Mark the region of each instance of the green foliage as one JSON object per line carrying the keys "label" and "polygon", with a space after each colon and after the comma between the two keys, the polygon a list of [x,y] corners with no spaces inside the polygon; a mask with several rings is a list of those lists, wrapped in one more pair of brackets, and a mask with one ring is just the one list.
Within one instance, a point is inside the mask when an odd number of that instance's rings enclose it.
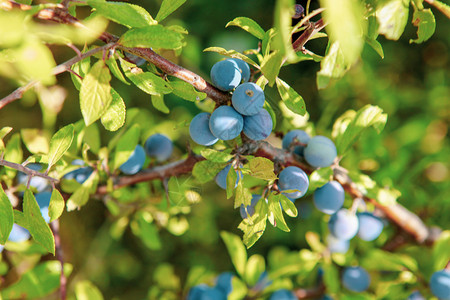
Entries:
{"label": "green foliage", "polygon": [[13,208],[9,199],[1,186],[0,188],[0,244],[5,244],[8,238],[14,222]]}

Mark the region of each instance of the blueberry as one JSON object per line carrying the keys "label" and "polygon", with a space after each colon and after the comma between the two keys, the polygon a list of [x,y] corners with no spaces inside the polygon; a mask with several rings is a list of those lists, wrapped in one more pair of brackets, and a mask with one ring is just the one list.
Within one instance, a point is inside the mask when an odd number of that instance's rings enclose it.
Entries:
{"label": "blueberry", "polygon": [[[221,188],[226,190],[227,186],[226,181],[227,183],[227,176],[231,167],[231,164],[229,164],[217,174],[215,180],[217,184]],[[237,177],[235,187],[237,187],[239,180],[243,176],[241,171],[236,171]]]}
{"label": "blueberry", "polygon": [[210,73],[212,82],[214,86],[223,91],[230,91],[237,87],[240,84],[242,77],[240,69],[237,63],[231,59],[227,59],[218,62],[214,64],[212,68]]}
{"label": "blueberry", "polygon": [[[30,181],[30,187],[32,187],[36,188],[37,192],[41,192],[45,190],[50,188],[50,186],[47,180],[41,177],[35,176],[33,176]],[[17,179],[19,184],[23,184],[26,185],[28,180],[28,175],[22,172],[18,172]],[[35,171],[41,171],[42,169],[42,165],[37,163],[31,163],[27,165],[26,166],[26,167]]]}
{"label": "blueberry", "polygon": [[240,214],[243,219],[245,219],[249,216],[251,217],[255,212],[255,207],[258,201],[261,197],[262,196],[254,194],[252,195],[251,204],[247,206],[245,206],[242,204],[241,203],[240,210]]}
{"label": "blueberry", "polygon": [[359,222],[357,216],[346,209],[340,209],[339,211],[332,215],[328,223],[328,227],[332,235],[337,238],[343,240],[349,240],[353,238],[357,234],[359,227]]}
{"label": "blueberry", "polygon": [[296,300],[298,299],[293,292],[286,289],[281,289],[274,292],[269,299],[270,300]]}
{"label": "blueberry", "polygon": [[144,164],[146,156],[143,148],[141,145],[137,145],[132,153],[126,162],[122,164],[119,168],[122,172],[128,175],[132,175],[135,174],[141,170]]}
{"label": "blueberry", "polygon": [[247,82],[242,84],[237,87],[233,93],[232,98],[232,104],[236,111],[243,115],[248,116],[254,115],[258,113],[263,107],[265,99],[264,91],[256,84],[251,82]]}
{"label": "blueberry", "polygon": [[371,241],[377,238],[381,233],[383,229],[383,223],[381,219],[368,212],[364,212],[362,213],[358,213],[357,216],[359,221],[359,225],[358,236],[363,240],[367,241]]}
{"label": "blueberry", "polygon": [[307,192],[309,184],[309,180],[307,174],[301,169],[297,167],[293,166],[289,166],[281,171],[279,174],[278,184],[280,191],[289,190],[299,190],[294,192],[282,193],[291,199],[297,199],[303,196]]}
{"label": "blueberry", "polygon": [[38,204],[40,208],[42,216],[43,216],[44,220],[48,223],[50,222],[50,218],[48,212],[48,210],[51,198],[51,192],[41,192],[43,193],[39,193],[35,194],[35,197]]}
{"label": "blueberry", "polygon": [[8,240],[14,242],[22,242],[28,240],[30,236],[30,234],[28,230],[14,223],[10,234]]}
{"label": "blueberry", "polygon": [[360,267],[349,267],[344,270],[342,277],[342,282],[345,287],[349,290],[356,292],[361,292],[367,290],[370,284],[370,276],[366,270],[364,268]]}
{"label": "blueberry", "polygon": [[324,213],[329,214],[333,214],[337,212],[342,206],[344,202],[345,197],[345,193],[343,187],[336,181],[330,181],[321,187],[317,189],[314,193],[314,204],[318,210]]}
{"label": "blueberry", "polygon": [[431,291],[434,295],[440,299],[442,299],[446,300],[450,299],[450,271],[445,269],[443,270],[437,271],[432,274],[430,281],[430,287]]}
{"label": "blueberry", "polygon": [[337,151],[335,146],[333,142],[329,138],[322,136],[316,136],[311,138],[304,150],[304,156],[306,160],[311,166],[316,167],[327,167],[331,165],[335,159],[337,155]]}
{"label": "blueberry", "polygon": [[244,121],[242,115],[238,113],[235,109],[229,106],[219,106],[211,115],[209,125],[211,131],[214,136],[222,140],[230,140],[235,138],[239,135],[242,130],[244,125]]}
{"label": "blueberry", "polygon": [[[64,179],[72,179],[77,181],[78,183],[83,184],[89,177],[93,171],[92,167],[86,166],[88,167],[83,167],[72,171],[68,173],[63,176]],[[71,164],[74,165],[83,166],[85,165],[84,161],[79,159],[75,159]]]}
{"label": "blueberry", "polygon": [[189,300],[226,300],[226,295],[219,289],[210,287],[204,284],[202,284],[192,287],[188,294],[186,299]]}
{"label": "blueberry", "polygon": [[269,279],[269,277],[267,271],[264,271],[260,276],[258,280],[253,289],[253,290],[257,291],[261,291],[265,289],[267,287],[272,284],[273,281]]}
{"label": "blueberry", "polygon": [[418,291],[413,291],[415,292],[411,293],[407,299],[408,300],[426,300],[425,296],[424,298],[423,295]]}
{"label": "blueberry", "polygon": [[242,79],[241,82],[248,82],[250,78],[250,68],[248,64],[244,61],[240,59],[234,58],[229,59],[233,61],[238,65],[241,74]]}
{"label": "blueberry", "polygon": [[293,17],[291,18],[296,19],[297,19],[304,15],[304,9],[302,5],[298,4],[296,4],[295,7],[295,13]]}
{"label": "blueberry", "polygon": [[232,283],[233,273],[229,272],[223,272],[217,277],[216,284],[216,288],[220,289],[225,295],[229,295],[231,293],[232,289]]}
{"label": "blueberry", "polygon": [[[284,137],[282,141],[282,148],[288,150],[289,150],[291,144],[294,140],[295,138],[296,142],[298,142],[304,144],[308,144],[310,137],[305,131],[297,129],[298,130],[293,130],[288,132]],[[297,154],[298,155],[303,156],[305,146],[304,146],[299,145],[294,147],[293,152]]]}
{"label": "blueberry", "polygon": [[156,158],[157,161],[161,162],[169,159],[172,154],[173,150],[173,145],[171,140],[167,136],[160,134],[152,134],[146,141],[144,145],[145,150],[146,154],[150,157]]}
{"label": "blueberry", "polygon": [[326,239],[327,244],[328,248],[331,253],[346,253],[348,250],[350,246],[350,244],[349,240],[342,240],[337,238],[332,235],[328,235]]}
{"label": "blueberry", "polygon": [[265,109],[261,109],[256,115],[248,116],[244,116],[244,122],[243,131],[246,136],[251,139],[256,141],[265,139],[269,136],[272,130],[273,122],[272,124],[272,119],[269,113]]}
{"label": "blueberry", "polygon": [[210,146],[216,143],[219,139],[214,136],[211,132],[209,125],[210,119],[211,114],[203,112],[196,115],[192,120],[190,124],[189,131],[192,140],[198,144],[206,146]]}

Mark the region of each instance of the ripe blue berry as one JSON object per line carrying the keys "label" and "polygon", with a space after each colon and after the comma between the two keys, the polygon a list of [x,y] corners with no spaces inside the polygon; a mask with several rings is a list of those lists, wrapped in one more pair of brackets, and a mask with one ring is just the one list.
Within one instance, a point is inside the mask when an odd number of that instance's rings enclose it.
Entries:
{"label": "ripe blue berry", "polygon": [[247,82],[242,84],[237,87],[233,93],[232,98],[232,104],[236,111],[243,115],[247,116],[256,115],[263,107],[265,99],[264,91],[256,84],[251,82]]}
{"label": "ripe blue berry", "polygon": [[212,68],[210,73],[212,82],[214,86],[223,91],[230,91],[237,87],[241,82],[242,77],[241,72],[237,63],[231,59],[227,59],[218,62],[214,64]]}
{"label": "ripe blue berry", "polygon": [[12,229],[8,238],[9,241],[16,242],[22,242],[28,240],[30,236],[30,234],[28,230],[14,223]]}
{"label": "ripe blue berry", "polygon": [[407,299],[408,300],[426,300],[425,296],[424,298],[423,295],[418,291],[413,291],[415,292],[411,293]]}
{"label": "ripe blue berry", "polygon": [[38,204],[40,208],[41,213],[45,221],[48,223],[50,222],[50,217],[48,213],[48,210],[51,198],[51,192],[41,192],[43,193],[39,193],[35,194],[35,197]]}
{"label": "ripe blue berry", "polygon": [[[231,164],[229,164],[216,175],[215,180],[217,184],[221,188],[226,190],[227,186],[227,178],[229,171],[231,167]],[[235,185],[236,188],[240,179],[243,175],[241,171],[236,171],[237,177]]]}
{"label": "ripe blue berry", "polygon": [[145,143],[144,146],[146,154],[150,157],[156,158],[157,161],[161,162],[167,160],[171,155],[173,151],[173,145],[171,140],[167,136],[160,134],[154,134],[148,138]]}
{"label": "ripe blue berry", "polygon": [[[83,167],[69,172],[62,177],[65,179],[72,179],[77,181],[78,183],[83,184],[89,177],[93,171],[92,167],[86,166],[88,167]],[[85,165],[84,161],[79,159],[75,159],[71,164],[74,165],[83,166]]]}
{"label": "ripe blue berry", "polygon": [[242,116],[233,108],[229,106],[219,106],[211,115],[209,125],[211,131],[214,136],[222,140],[230,140],[235,138],[239,135],[242,130],[244,125],[244,121]]}
{"label": "ripe blue berry", "polygon": [[258,201],[261,197],[260,195],[254,195],[256,194],[252,195],[251,204],[247,206],[245,206],[242,204],[241,203],[240,210],[240,214],[243,219],[245,219],[249,216],[251,217],[255,212],[255,207]]}
{"label": "ripe blue berry", "polygon": [[238,65],[238,66],[241,73],[241,78],[242,76],[241,82],[248,82],[250,78],[250,68],[248,64],[244,61],[240,59],[234,58],[229,59],[233,61]]}
{"label": "ripe blue berry", "polygon": [[345,193],[343,187],[336,181],[330,181],[321,187],[317,189],[314,193],[314,204],[318,210],[327,214],[333,214],[337,212],[342,206],[344,202],[345,197]]}
{"label": "ripe blue berry", "polygon": [[256,141],[265,139],[269,136],[272,130],[273,124],[272,119],[269,113],[265,109],[261,109],[256,115],[248,116],[244,116],[244,122],[243,131],[246,136],[251,139]]}
{"label": "ripe blue berry", "polygon": [[366,270],[364,268],[360,267],[349,267],[344,270],[342,277],[342,282],[345,287],[350,290],[356,292],[360,292],[364,291],[369,287],[370,283],[370,276]]}
{"label": "ripe blue berry", "polygon": [[143,148],[141,145],[137,145],[132,153],[126,162],[122,164],[119,168],[122,172],[128,175],[132,175],[135,174],[141,170],[144,164],[146,156]]}
{"label": "ripe blue berry", "polygon": [[333,142],[329,138],[322,136],[316,136],[311,138],[308,144],[304,150],[304,155],[305,159],[311,166],[316,167],[326,167],[330,166],[333,162],[337,155],[337,151],[335,146]]}
{"label": "ripe blue berry", "polygon": [[223,272],[217,277],[216,284],[216,288],[220,289],[225,295],[229,295],[231,293],[232,289],[232,279],[234,275],[230,272]]}
{"label": "ripe blue berry", "polygon": [[269,299],[270,300],[294,300],[298,299],[293,292],[286,289],[281,289],[274,292]]}
{"label": "ripe blue berry", "polygon": [[301,197],[307,192],[309,185],[309,180],[307,174],[301,169],[297,167],[293,166],[289,166],[281,171],[279,174],[278,184],[280,191],[291,190],[296,190],[298,191],[282,193],[291,199],[296,199]]}
{"label": "ripe blue berry", "polygon": [[430,281],[430,287],[431,291],[434,295],[440,299],[442,299],[446,300],[450,299],[450,271],[445,269],[443,270],[437,271],[432,274]]}
{"label": "ripe blue berry", "polygon": [[192,120],[190,124],[189,130],[191,138],[198,144],[206,146],[210,146],[216,143],[219,139],[212,134],[209,126],[210,118],[211,114],[203,112],[196,115]]}
{"label": "ripe blue berry", "polygon": [[350,244],[349,240],[342,240],[337,238],[332,235],[328,235],[326,239],[327,244],[328,248],[331,253],[345,253],[348,251]]}
{"label": "ripe blue berry", "polygon": [[[282,143],[282,148],[288,150],[289,150],[291,144],[294,140],[295,138],[296,142],[298,142],[304,144],[308,144],[310,137],[305,131],[297,129],[298,130],[293,130],[288,132],[283,138]],[[296,146],[295,146],[293,151],[298,155],[303,156],[303,154],[305,146],[300,145]]]}
{"label": "ripe blue berry", "polygon": [[192,287],[188,294],[187,299],[188,300],[225,300],[228,298],[227,297],[220,289],[207,286],[206,284],[201,284],[196,286]]}
{"label": "ripe blue berry", "polygon": [[359,225],[358,236],[363,240],[367,241],[371,241],[377,238],[381,233],[383,229],[383,223],[381,219],[368,212],[364,212],[362,213],[358,213],[357,216],[359,221]]}
{"label": "ripe blue berry", "polygon": [[345,209],[340,209],[339,211],[332,215],[328,223],[328,227],[332,235],[339,239],[344,240],[349,240],[353,238],[357,234],[359,226],[359,222],[357,216],[353,213]]}

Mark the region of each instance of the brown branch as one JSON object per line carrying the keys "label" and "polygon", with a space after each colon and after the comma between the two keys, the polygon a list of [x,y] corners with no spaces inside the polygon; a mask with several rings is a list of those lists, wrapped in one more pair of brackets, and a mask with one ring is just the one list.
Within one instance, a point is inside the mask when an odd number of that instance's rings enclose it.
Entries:
{"label": "brown branch", "polygon": [[324,284],[322,283],[316,287],[307,289],[303,288],[298,288],[293,291],[295,295],[298,299],[317,299],[322,296],[325,292],[326,289]]}
{"label": "brown branch", "polygon": [[23,165],[7,161],[6,161],[2,158],[0,158],[0,165],[14,169],[22,172],[32,177],[41,177],[52,182],[58,182],[59,180],[39,172],[23,166]]}
{"label": "brown branch", "polygon": [[31,88],[35,86],[38,82],[39,81],[31,81],[25,85],[18,88],[8,95],[0,100],[0,110],[5,106],[14,101],[22,98],[23,94]]}
{"label": "brown branch", "polygon": [[321,19],[316,22],[311,22],[301,35],[297,38],[297,40],[293,42],[293,47],[294,51],[298,52],[303,50],[304,46],[311,38],[313,36],[318,32],[324,28],[325,26],[323,19]]}
{"label": "brown branch", "polygon": [[64,260],[62,247],[61,240],[59,232],[59,219],[54,221],[49,224],[52,231],[54,235],[55,243],[56,256],[61,265],[60,282],[60,299],[62,300],[66,300],[67,292],[67,279],[64,273]]}

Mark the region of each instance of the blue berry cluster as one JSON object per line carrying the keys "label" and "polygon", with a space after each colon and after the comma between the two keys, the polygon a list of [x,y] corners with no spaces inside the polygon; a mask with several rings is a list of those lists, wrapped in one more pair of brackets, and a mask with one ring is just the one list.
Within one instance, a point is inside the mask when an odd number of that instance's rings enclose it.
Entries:
{"label": "blue berry cluster", "polygon": [[214,144],[219,140],[231,140],[237,137],[242,132],[249,138],[253,140],[262,140],[268,137],[272,130],[273,123],[270,115],[263,107],[265,100],[265,96],[263,90],[256,84],[248,81],[250,77],[250,69],[247,63],[239,59],[230,58],[219,62],[214,65],[211,70],[211,79],[214,85],[221,90],[226,91],[233,91],[232,98],[232,106],[223,105],[219,107],[211,114],[203,112],[198,114],[192,119],[189,129],[191,138],[198,144],[206,146],[210,146]]}
{"label": "blue berry cluster", "polygon": [[203,283],[195,286],[191,288],[187,296],[186,300],[226,300],[228,296],[232,290],[232,279],[234,275],[230,272],[225,272],[220,274],[216,279],[215,286],[209,286]]}

